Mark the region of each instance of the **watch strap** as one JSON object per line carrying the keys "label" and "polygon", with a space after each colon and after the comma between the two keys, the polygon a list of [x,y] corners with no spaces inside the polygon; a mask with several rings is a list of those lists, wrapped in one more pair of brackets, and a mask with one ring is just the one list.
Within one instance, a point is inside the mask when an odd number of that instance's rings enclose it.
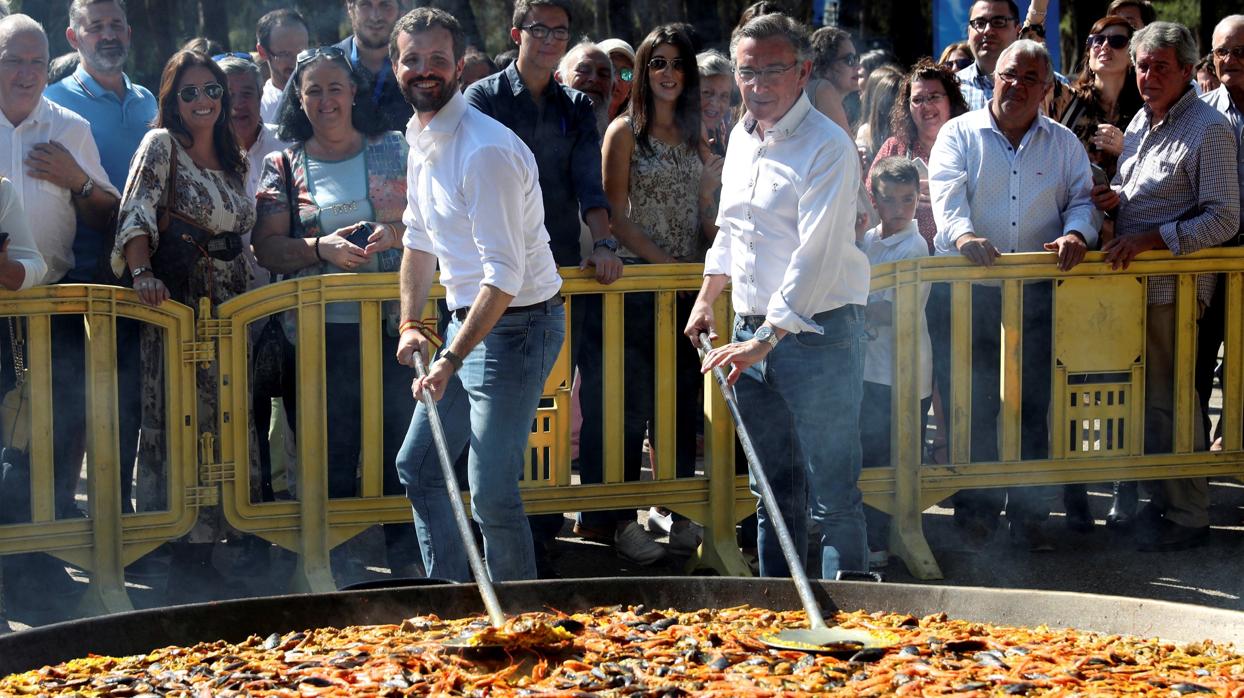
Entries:
{"label": "watch strap", "polygon": [[135,278],[145,273],[154,271],[150,266],[141,265],[136,267],[131,270],[131,278]]}
{"label": "watch strap", "polygon": [[448,361],[453,367],[455,372],[460,371],[463,366],[463,359],[454,353],[451,349],[446,348],[441,351],[440,357]]}

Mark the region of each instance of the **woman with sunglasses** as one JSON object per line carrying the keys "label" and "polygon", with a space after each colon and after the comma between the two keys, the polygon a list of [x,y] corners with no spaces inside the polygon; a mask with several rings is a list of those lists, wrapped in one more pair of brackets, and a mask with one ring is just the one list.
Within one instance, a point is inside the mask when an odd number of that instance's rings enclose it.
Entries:
{"label": "woman with sunglasses", "polygon": [[[629,265],[695,262],[699,247],[698,197],[703,166],[698,151],[701,139],[700,78],[692,42],[683,30],[671,24],[654,29],[636,50],[636,69],[628,111],[607,128],[603,149],[604,188],[613,212],[612,231],[622,246],[617,254]],[[625,392],[623,472],[628,480],[639,480],[644,434],[654,415],[654,293],[630,293],[625,297],[627,382]],[[694,475],[699,374],[694,349],[686,342],[677,342],[675,459],[677,476]],[[584,525],[599,530],[612,529],[619,554],[640,564],[653,564],[665,552],[637,525],[633,511],[584,514]],[[691,548],[697,543],[689,521],[677,522],[670,541],[674,547]],[[686,324],[693,298],[679,298],[674,328]]]}
{"label": "woman with sunglasses", "polygon": [[[167,62],[161,79],[155,127],[146,134],[133,158],[119,210],[116,239],[111,258],[113,272],[130,277],[141,301],[155,307],[170,299],[191,307],[197,315],[201,298],[216,305],[246,291],[251,274],[241,250],[241,235],[251,230],[255,219],[254,203],[246,192],[247,161],[232,131],[229,116],[231,106],[223,72],[206,54],[181,50]],[[167,463],[173,462],[165,445],[164,350],[161,330],[145,324],[139,334],[143,383],[138,464],[138,506],[143,511],[161,510],[167,507]],[[199,523],[189,534],[186,545],[176,545],[169,588],[179,590],[179,601],[202,599],[219,592],[223,580],[210,563],[211,545],[224,527],[218,509],[200,509]],[[197,365],[198,424],[195,433],[215,430],[218,414],[216,364]]]}
{"label": "woman with sunglasses", "polygon": [[[388,130],[369,96],[369,83],[339,48],[329,46],[300,52],[278,113],[277,136],[292,146],[266,157],[257,195],[258,219],[253,237],[256,256],[262,266],[288,278],[340,273],[380,273],[397,271],[401,258],[401,218],[406,205],[406,171],[407,143],[401,134]],[[328,493],[333,498],[357,496],[358,460],[362,441],[360,370],[362,361],[381,362],[384,390],[383,451],[386,494],[403,493],[393,465],[415,406],[408,389],[413,376],[391,359],[397,352],[397,308],[395,303],[385,303],[381,354],[364,357],[360,351],[360,310],[357,303],[331,303],[325,309],[326,391],[327,419],[331,432],[327,441]],[[398,539],[413,532],[409,527],[386,527],[390,569],[411,571],[418,560],[414,540],[398,545]],[[347,558],[344,546],[335,550],[334,565],[343,584],[363,573],[362,566]],[[287,339],[295,341],[295,328],[287,323]],[[458,85],[443,84],[441,89],[456,90]]]}
{"label": "woman with sunglasses", "polygon": [[812,77],[804,89],[814,106],[850,134],[854,134],[844,103],[847,97],[860,91],[859,79],[861,71],[858,57],[850,34],[836,27],[822,27],[811,35],[811,46],[813,53]]}

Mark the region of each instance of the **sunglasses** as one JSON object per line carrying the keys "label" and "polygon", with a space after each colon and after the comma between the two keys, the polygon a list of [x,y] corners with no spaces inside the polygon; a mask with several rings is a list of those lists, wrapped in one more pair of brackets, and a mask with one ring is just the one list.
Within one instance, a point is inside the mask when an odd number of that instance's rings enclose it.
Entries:
{"label": "sunglasses", "polygon": [[859,56],[855,53],[851,53],[844,56],[839,56],[834,59],[834,61],[843,63],[849,67],[857,67],[859,64]]}
{"label": "sunglasses", "polygon": [[651,71],[658,72],[665,70],[668,67],[672,67],[674,71],[683,72],[683,62],[681,58],[667,59],[663,57],[654,57],[648,61],[648,66]]}
{"label": "sunglasses", "polygon": [[210,99],[214,101],[220,100],[224,92],[224,88],[220,85],[216,83],[209,83],[201,87],[193,85],[182,87],[177,93],[182,102],[189,104],[195,101],[198,97],[201,91]]}
{"label": "sunglasses", "polygon": [[330,59],[337,59],[346,60],[346,55],[343,50],[335,46],[322,46],[316,48],[308,49],[301,52],[297,55],[296,62],[297,67],[303,65],[317,58],[322,57]]}
{"label": "sunglasses", "polygon": [[217,54],[212,56],[213,61],[218,62],[226,58],[235,58],[249,62],[254,62],[251,54],[239,51],[234,51]]}
{"label": "sunglasses", "polygon": [[1107,35],[1103,34],[1091,34],[1087,36],[1086,44],[1091,47],[1099,47],[1104,44],[1108,44],[1110,48],[1118,50],[1126,47],[1130,40],[1128,36],[1116,34]]}
{"label": "sunglasses", "polygon": [[618,75],[621,80],[628,83],[632,81],[633,77],[633,69],[629,68],[623,68],[619,70]]}

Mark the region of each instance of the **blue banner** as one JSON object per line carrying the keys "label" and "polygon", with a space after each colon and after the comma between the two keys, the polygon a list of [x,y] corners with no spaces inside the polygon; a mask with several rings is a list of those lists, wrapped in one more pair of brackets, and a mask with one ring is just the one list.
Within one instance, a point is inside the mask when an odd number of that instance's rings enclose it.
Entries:
{"label": "blue banner", "polygon": [[[944,47],[952,43],[967,40],[967,24],[973,0],[933,0],[933,17],[934,27],[931,54],[935,59],[939,56]],[[1061,71],[1059,43],[1058,39],[1060,11],[1059,0],[1049,0],[1045,24],[1047,35],[1046,47],[1051,54],[1055,68]],[[1026,0],[1017,0],[1021,22],[1030,3]]]}

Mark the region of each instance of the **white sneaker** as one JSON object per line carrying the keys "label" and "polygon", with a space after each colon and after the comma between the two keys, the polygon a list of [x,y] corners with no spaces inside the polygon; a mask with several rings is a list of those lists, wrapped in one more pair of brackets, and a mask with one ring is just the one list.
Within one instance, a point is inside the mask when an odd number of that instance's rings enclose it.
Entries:
{"label": "white sneaker", "polygon": [[631,521],[615,533],[615,547],[619,556],[642,566],[646,566],[654,564],[665,556],[665,549],[648,535],[639,525],[637,521]]}
{"label": "white sneaker", "polygon": [[868,560],[870,569],[880,569],[884,568],[888,565],[889,555],[888,550],[870,550]]}
{"label": "white sneaker", "polygon": [[673,552],[687,555],[697,550],[702,540],[702,527],[689,520],[681,520],[673,523],[669,532],[669,549]]}
{"label": "white sneaker", "polygon": [[648,513],[647,524],[648,531],[655,534],[669,535],[673,523],[672,514],[667,510],[656,507],[651,507]]}

